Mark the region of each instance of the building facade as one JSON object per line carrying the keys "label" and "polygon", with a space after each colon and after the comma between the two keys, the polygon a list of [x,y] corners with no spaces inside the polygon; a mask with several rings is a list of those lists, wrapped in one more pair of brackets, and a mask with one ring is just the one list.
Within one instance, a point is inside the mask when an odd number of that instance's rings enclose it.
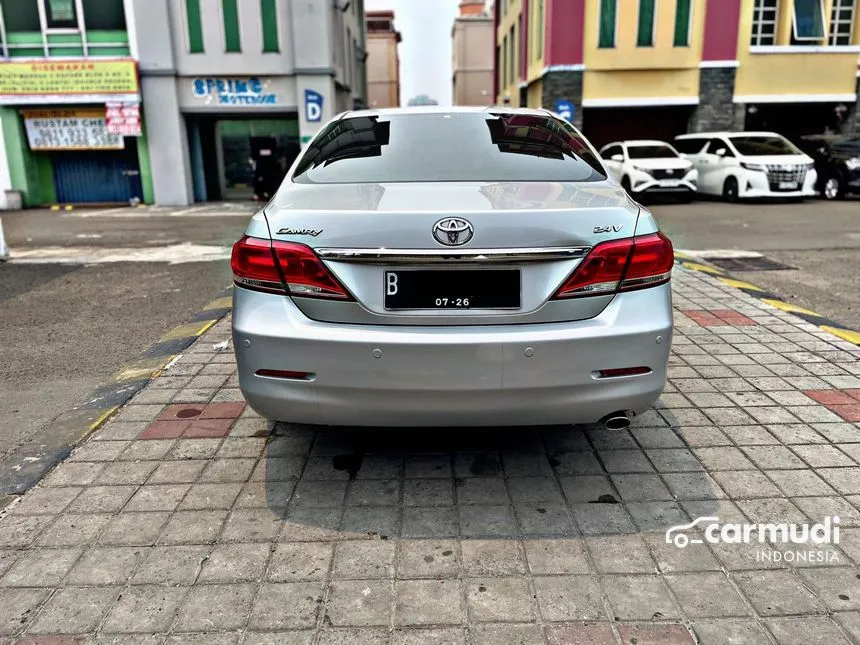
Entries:
{"label": "building facade", "polygon": [[254,169],[264,164],[284,173],[300,149],[329,117],[363,103],[366,95],[364,10],[362,0],[132,0],[138,45],[144,113],[159,114],[147,127],[155,202],[180,206],[197,201],[251,198]]}
{"label": "building facade", "polygon": [[857,0],[496,0],[494,16],[496,101],[518,105],[556,109],[563,101],[573,106],[572,119],[597,146],[613,139],[641,137],[668,139],[682,132],[727,129],[771,129],[793,136],[827,131],[857,131],[858,55],[860,51],[860,11]]}
{"label": "building facade", "polygon": [[122,202],[153,201],[153,190],[145,121],[139,111],[140,92],[136,60],[136,41],[130,0],[0,0],[0,208],[7,208],[19,201],[25,206],[66,203]]}
{"label": "building facade", "polygon": [[455,19],[452,29],[452,96],[454,105],[492,105],[495,100],[493,89],[493,19],[485,7],[485,0],[461,0],[459,7],[459,16]]}
{"label": "building facade", "polygon": [[367,15],[367,46],[368,106],[374,108],[400,107],[400,64],[398,50],[398,45],[402,40],[402,36],[395,28],[394,23],[395,15],[393,11],[369,11]]}

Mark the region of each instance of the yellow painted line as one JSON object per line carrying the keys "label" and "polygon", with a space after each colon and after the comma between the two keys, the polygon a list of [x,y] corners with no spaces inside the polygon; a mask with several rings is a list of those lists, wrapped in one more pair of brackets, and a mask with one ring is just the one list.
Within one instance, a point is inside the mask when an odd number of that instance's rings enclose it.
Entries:
{"label": "yellow painted line", "polygon": [[175,355],[157,357],[140,360],[123,367],[114,377],[114,381],[127,381],[153,377],[162,371],[167,364],[175,358]]}
{"label": "yellow painted line", "polygon": [[215,309],[230,308],[232,307],[232,296],[224,296],[226,297],[219,298],[209,303],[204,307],[203,311]]}
{"label": "yellow painted line", "polygon": [[823,325],[819,327],[823,330],[837,336],[847,341],[856,345],[860,345],[860,332]]}
{"label": "yellow painted line", "polygon": [[50,208],[51,211],[58,211],[60,210],[60,206],[58,205],[52,205]]}
{"label": "yellow painted line", "polygon": [[790,313],[797,313],[824,318],[820,314],[804,308],[788,303],[781,301],[770,299],[762,299],[762,301],[771,305],[783,311]]}
{"label": "yellow painted line", "polygon": [[71,205],[66,205],[65,208],[66,211],[72,211],[74,207]]}
{"label": "yellow painted line", "polygon": [[729,286],[736,288],[756,291],[764,293],[766,291],[758,287],[749,283],[729,278],[721,277],[720,276],[719,281]]}
{"label": "yellow painted line", "polygon": [[674,254],[675,258],[681,260],[694,260],[693,256],[691,256],[685,253],[679,251],[675,251]]}
{"label": "yellow painted line", "polygon": [[97,429],[119,409],[119,406],[114,406],[104,411],[95,421],[93,421],[88,427],[88,433],[95,431]]}
{"label": "yellow painted line", "polygon": [[164,335],[158,341],[162,342],[195,336],[199,336],[215,324],[215,321],[199,321],[180,325]]}
{"label": "yellow painted line", "polygon": [[724,272],[721,270],[705,265],[693,262],[682,262],[682,266],[690,269],[707,273],[715,275],[722,275]]}

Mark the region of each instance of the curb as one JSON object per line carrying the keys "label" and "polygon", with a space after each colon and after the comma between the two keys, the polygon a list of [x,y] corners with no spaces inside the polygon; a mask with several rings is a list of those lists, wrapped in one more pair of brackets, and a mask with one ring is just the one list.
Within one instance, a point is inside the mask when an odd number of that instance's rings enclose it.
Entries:
{"label": "curb", "polygon": [[232,310],[232,286],[223,291],[218,298],[209,303],[188,321],[167,332],[155,343],[141,353],[138,359],[124,365],[105,383],[89,394],[82,403],[63,413],[49,423],[50,431],[39,434],[39,441],[27,441],[0,461],[0,509],[34,486],[55,466],[67,457],[74,448],[102,426],[126,403],[204,333],[227,315]]}
{"label": "curb", "polygon": [[721,283],[739,290],[785,312],[790,313],[806,321],[819,327],[822,331],[832,334],[845,341],[860,346],[860,332],[856,331],[815,312],[784,301],[777,296],[751,283],[736,279],[723,270],[701,259],[692,257],[680,252],[675,252],[675,260],[680,266],[695,271],[705,273],[715,278]]}

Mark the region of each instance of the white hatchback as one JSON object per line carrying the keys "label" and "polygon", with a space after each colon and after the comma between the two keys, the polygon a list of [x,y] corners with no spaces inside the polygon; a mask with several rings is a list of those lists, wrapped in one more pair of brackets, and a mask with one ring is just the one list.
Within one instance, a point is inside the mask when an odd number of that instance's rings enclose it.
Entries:
{"label": "white hatchback", "polygon": [[608,173],[624,187],[626,191],[632,195],[657,192],[666,193],[679,193],[683,195],[691,195],[697,191],[697,172],[690,161],[682,157],[674,147],[662,141],[650,140],[630,140],[608,144],[599,151]]}
{"label": "white hatchback", "polygon": [[813,160],[781,135],[771,132],[734,132],[689,134],[676,137],[675,146],[695,165],[699,175],[698,189],[700,193],[721,196],[729,202],[745,198],[773,197],[800,198],[815,196],[816,173]]}

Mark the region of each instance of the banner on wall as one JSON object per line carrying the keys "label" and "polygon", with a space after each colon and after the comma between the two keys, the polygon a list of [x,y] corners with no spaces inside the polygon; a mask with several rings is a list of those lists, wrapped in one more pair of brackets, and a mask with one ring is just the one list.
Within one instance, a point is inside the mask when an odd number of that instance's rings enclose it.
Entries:
{"label": "banner on wall", "polygon": [[122,136],[139,137],[142,135],[142,131],[140,111],[140,105],[136,102],[110,102],[106,104],[105,112],[106,128],[108,133]]}
{"label": "banner on wall", "polygon": [[62,61],[18,62],[0,62],[0,104],[41,103],[59,103],[80,102],[82,97],[104,97],[117,100],[138,98],[139,87],[136,63],[132,60],[66,60]]}
{"label": "banner on wall", "polygon": [[30,149],[36,151],[90,150],[124,149],[124,140],[122,136],[108,132],[106,127],[105,110],[97,108],[54,110],[22,110]]}

